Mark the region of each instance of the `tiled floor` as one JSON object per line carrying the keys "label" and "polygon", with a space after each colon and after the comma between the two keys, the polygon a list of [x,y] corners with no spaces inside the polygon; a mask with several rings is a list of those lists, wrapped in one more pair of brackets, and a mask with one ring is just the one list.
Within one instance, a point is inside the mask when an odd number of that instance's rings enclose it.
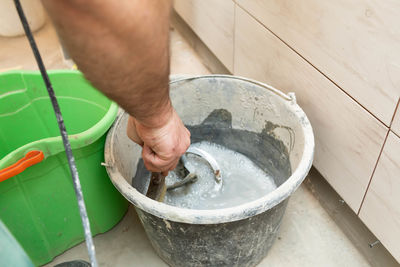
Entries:
{"label": "tiled floor", "polygon": [[[306,188],[301,186],[292,197],[289,203],[278,238],[266,258],[258,266],[368,266],[367,262],[331,219],[318,202]],[[97,256],[100,266],[155,266],[167,266],[156,254],[152,248],[146,236],[133,207],[130,207],[129,211],[121,222],[108,232],[95,237],[94,241],[96,246]],[[176,30],[171,29],[171,74],[209,74],[207,68],[202,64],[201,60],[193,50]],[[0,58],[3,68],[18,68],[29,69],[35,66],[27,42],[21,37],[12,39],[0,38],[0,47],[8,49],[9,53],[1,53]],[[46,64],[49,68],[66,67],[61,60],[61,53],[56,40],[56,36],[52,27],[48,24],[40,31],[35,34],[39,42],[39,47],[43,52]],[[67,251],[45,266],[53,266],[58,263],[75,259],[88,259],[85,244],[81,244]],[[21,53],[17,59],[4,58],[7,54],[14,53],[16,48]]]}
{"label": "tiled floor", "polygon": [[[278,238],[265,259],[260,263],[259,267],[272,266],[276,267],[309,266],[323,267],[345,266],[356,267],[369,265],[355,248],[305,187],[301,186],[292,197],[283,220]],[[107,233],[99,235],[94,238],[99,265],[105,267],[128,266],[147,266],[156,267],[167,266],[156,254],[146,236],[133,207],[132,206],[122,221],[115,227]],[[59,256],[51,263],[45,266],[49,267],[55,264],[75,259],[87,259],[86,245],[82,243]]]}

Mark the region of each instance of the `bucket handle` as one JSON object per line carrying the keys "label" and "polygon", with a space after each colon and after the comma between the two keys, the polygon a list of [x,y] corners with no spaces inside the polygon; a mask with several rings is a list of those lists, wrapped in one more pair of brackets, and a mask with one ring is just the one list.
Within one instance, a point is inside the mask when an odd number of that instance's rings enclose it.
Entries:
{"label": "bucket handle", "polygon": [[0,170],[0,182],[1,182],[10,178],[22,172],[27,168],[40,162],[44,159],[44,155],[42,151],[36,150],[32,150],[34,151],[29,151],[26,155],[15,163],[10,166]]}

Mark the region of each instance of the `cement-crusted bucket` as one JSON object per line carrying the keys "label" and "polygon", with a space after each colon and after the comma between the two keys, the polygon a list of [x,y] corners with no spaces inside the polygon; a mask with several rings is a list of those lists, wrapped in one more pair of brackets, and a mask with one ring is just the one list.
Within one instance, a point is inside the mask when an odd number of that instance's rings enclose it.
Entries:
{"label": "cement-crusted bucket", "polygon": [[[254,161],[259,167],[272,174],[277,188],[259,199],[229,208],[209,210],[198,210],[181,208],[158,202],[146,197],[131,186],[141,154],[141,147],[129,140],[126,135],[127,113],[121,114],[108,134],[105,149],[105,160],[110,178],[118,190],[135,206],[148,237],[160,257],[172,266],[254,266],[264,258],[276,237],[290,195],[295,191],[305,178],[312,164],[314,148],[314,138],[312,128],[304,112],[296,103],[295,94],[285,94],[265,84],[243,78],[224,75],[209,75],[196,77],[172,79],[170,95],[175,108],[185,124],[191,129],[201,129],[192,133],[192,143],[203,139],[226,146],[243,154]],[[219,128],[249,132],[254,138],[243,138],[227,136]],[[205,123],[213,129],[202,130],[201,126]],[[219,116],[219,120],[209,120]]]}

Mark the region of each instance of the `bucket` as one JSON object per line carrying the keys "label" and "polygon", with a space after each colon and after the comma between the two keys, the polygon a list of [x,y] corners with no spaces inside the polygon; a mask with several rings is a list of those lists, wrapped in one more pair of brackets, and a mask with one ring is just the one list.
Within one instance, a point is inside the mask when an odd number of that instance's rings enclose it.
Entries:
{"label": "bucket", "polygon": [[[48,262],[61,253],[84,240],[84,235],[71,176],[54,112],[41,76],[39,72],[15,71],[0,74],[0,218],[24,249],[35,265],[40,265]],[[50,71],[49,73],[63,116],[80,177],[83,192],[93,234],[102,233],[114,226],[124,215],[128,204],[111,183],[104,167],[100,165],[104,160],[104,146],[106,134],[115,119],[118,109],[116,105],[92,87],[78,71]]]}
{"label": "bucket", "polygon": [[[304,180],[312,164],[314,148],[314,140],[312,128],[305,114],[297,104],[293,93],[287,95],[265,84],[239,77],[222,75],[209,75],[196,77],[173,79],[170,85],[170,97],[177,112],[191,132],[192,143],[205,140],[221,145],[245,155],[262,169],[272,174],[277,188],[271,192],[255,200],[229,208],[202,210],[189,209],[172,206],[153,200],[138,192],[131,184],[136,172],[136,167],[141,155],[141,147],[130,141],[126,136],[127,114],[121,114],[107,136],[105,148],[105,158],[110,179],[123,196],[134,204],[142,224],[152,245],[160,257],[171,266],[255,266],[266,256],[276,237],[290,196]],[[233,130],[242,131],[254,136],[252,139],[223,134]],[[218,113],[225,114],[220,121],[212,120]]]}
{"label": "bucket", "polygon": [[0,219],[0,256],[1,262],[3,266],[8,266],[29,267],[33,267],[32,263],[27,255],[20,245],[5,226]]}
{"label": "bucket", "polygon": [[[14,37],[15,36],[24,35],[24,31],[13,0],[2,0],[0,3],[0,36]],[[43,7],[40,0],[20,0],[21,4],[25,13],[30,27],[33,32],[41,28],[44,24],[46,20],[46,15]]]}

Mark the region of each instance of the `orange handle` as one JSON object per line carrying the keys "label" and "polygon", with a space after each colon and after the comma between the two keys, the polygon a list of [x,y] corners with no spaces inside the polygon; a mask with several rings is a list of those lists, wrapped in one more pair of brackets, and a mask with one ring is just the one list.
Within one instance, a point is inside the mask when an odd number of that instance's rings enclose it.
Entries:
{"label": "orange handle", "polygon": [[44,159],[44,155],[42,151],[41,151],[33,150],[35,151],[30,151],[21,159],[12,165],[4,169],[0,170],[0,182],[1,182],[14,176],[22,172],[27,168],[42,161]]}

